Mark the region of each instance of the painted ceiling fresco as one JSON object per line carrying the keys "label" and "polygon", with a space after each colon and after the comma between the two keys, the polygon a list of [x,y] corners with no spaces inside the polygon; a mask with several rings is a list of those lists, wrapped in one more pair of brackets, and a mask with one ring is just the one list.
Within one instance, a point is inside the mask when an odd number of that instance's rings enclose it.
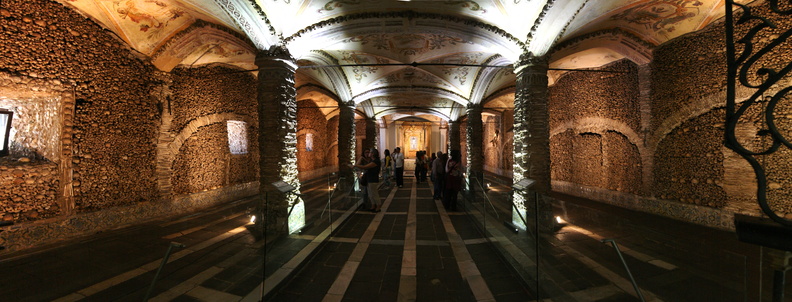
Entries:
{"label": "painted ceiling fresco", "polygon": [[[80,11],[115,33],[135,49],[151,57],[155,65],[162,70],[218,63],[234,65],[246,70],[253,70],[256,48],[264,50],[277,45],[285,46],[298,61],[297,85],[309,83],[323,87],[336,96],[318,101],[325,105],[328,99],[353,100],[379,116],[431,115],[443,119],[456,119],[466,104],[482,102],[514,87],[515,77],[510,67],[526,51],[537,55],[552,54],[549,67],[560,69],[594,68],[625,58],[638,62],[650,61],[652,48],[683,34],[703,28],[724,15],[724,0],[416,0],[410,1],[388,0],[57,0]],[[611,32],[615,35],[593,40],[580,39],[601,32]],[[565,71],[551,71],[549,75],[551,83]]]}
{"label": "painted ceiling fresco", "polygon": [[[725,13],[724,0],[642,0],[638,1],[622,0],[596,0],[588,2],[585,11],[581,12],[582,16],[571,23],[568,36],[609,28],[619,27],[629,31],[652,43],[657,45],[689,32],[698,30],[709,24],[715,19],[722,17]],[[738,3],[747,3],[753,0],[737,0]]]}
{"label": "painted ceiling fresco", "polygon": [[[75,7],[115,33],[132,47],[143,54],[152,55],[181,32],[200,20],[209,22],[228,28],[231,32],[236,31],[234,22],[218,5],[206,5],[209,1],[199,0],[195,1],[187,0],[61,0],[64,4]],[[187,53],[180,56],[186,57],[186,65],[214,63],[243,62],[252,60],[250,50],[244,50],[240,47],[243,42],[237,38],[238,42],[233,44],[217,45],[197,45]],[[198,63],[197,56],[202,57]]]}

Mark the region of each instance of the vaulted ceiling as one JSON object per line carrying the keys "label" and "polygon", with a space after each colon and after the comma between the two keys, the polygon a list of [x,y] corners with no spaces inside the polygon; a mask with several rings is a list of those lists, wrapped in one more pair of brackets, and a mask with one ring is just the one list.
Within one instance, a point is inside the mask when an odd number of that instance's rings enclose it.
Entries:
{"label": "vaulted ceiling", "polygon": [[299,99],[312,99],[329,114],[336,101],[354,101],[365,115],[392,121],[407,116],[422,116],[429,119],[455,120],[464,114],[465,105],[493,100],[499,108],[510,106],[503,96],[513,89],[515,78],[510,65],[526,52],[550,57],[551,82],[567,69],[595,68],[626,57],[639,64],[649,63],[653,47],[679,36],[702,28],[723,16],[725,0],[485,0],[463,1],[440,0],[129,0],[59,0],[65,5],[73,7],[116,34],[133,48],[150,57],[155,66],[166,71],[179,67],[193,67],[216,63],[235,65],[246,70],[256,70],[254,61],[256,52],[278,45],[285,46],[298,62],[297,86],[323,87],[299,95]]}

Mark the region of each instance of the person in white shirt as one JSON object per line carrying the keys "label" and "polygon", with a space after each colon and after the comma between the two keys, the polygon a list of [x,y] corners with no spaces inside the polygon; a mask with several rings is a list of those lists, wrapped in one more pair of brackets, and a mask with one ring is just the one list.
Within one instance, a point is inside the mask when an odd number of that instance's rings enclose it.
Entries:
{"label": "person in white shirt", "polygon": [[399,188],[403,188],[403,183],[404,161],[404,155],[401,151],[400,147],[396,147],[391,157],[393,161],[394,172],[395,180],[396,178],[396,183]]}

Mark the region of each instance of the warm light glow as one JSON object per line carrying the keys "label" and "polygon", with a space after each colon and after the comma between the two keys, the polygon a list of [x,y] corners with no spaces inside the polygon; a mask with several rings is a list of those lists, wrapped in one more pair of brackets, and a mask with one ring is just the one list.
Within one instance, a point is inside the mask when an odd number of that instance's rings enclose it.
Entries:
{"label": "warm light glow", "polygon": [[227,123],[227,134],[228,138],[229,150],[231,154],[247,154],[248,152],[247,127],[245,121],[236,121],[229,120]]}
{"label": "warm light glow", "polygon": [[256,219],[256,215],[251,215],[250,218],[250,223],[253,224],[255,223]]}
{"label": "warm light glow", "polygon": [[486,183],[486,187],[489,188],[491,187],[491,183]]}
{"label": "warm light glow", "polygon": [[559,224],[563,224],[564,222],[564,221],[560,216],[556,216],[555,218],[557,223]]}
{"label": "warm light glow", "polygon": [[304,202],[296,201],[295,207],[292,211],[291,215],[288,218],[289,234],[294,233],[298,231],[305,226],[306,222],[305,213],[305,206]]}

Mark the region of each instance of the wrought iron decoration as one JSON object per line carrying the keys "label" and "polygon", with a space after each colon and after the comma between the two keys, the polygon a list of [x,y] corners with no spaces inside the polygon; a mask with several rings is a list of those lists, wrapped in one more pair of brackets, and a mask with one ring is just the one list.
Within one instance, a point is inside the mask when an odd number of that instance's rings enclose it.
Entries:
{"label": "wrought iron decoration", "polygon": [[[775,122],[776,106],[791,91],[792,87],[776,87],[783,80],[790,80],[787,77],[792,69],[792,62],[787,62],[779,66],[759,66],[762,59],[770,57],[783,46],[790,46],[784,42],[792,35],[792,29],[786,28],[779,29],[770,17],[785,19],[792,15],[792,5],[787,0],[785,4],[779,4],[779,0],[768,0],[760,5],[767,7],[768,16],[760,16],[754,13],[764,7],[739,4],[731,0],[727,0],[726,11],[727,91],[725,145],[746,159],[755,171],[757,182],[757,202],[764,213],[774,221],[786,226],[792,226],[792,220],[781,217],[769,207],[767,197],[767,176],[763,165],[756,157],[776,153],[782,146],[792,150],[792,143],[785,137],[783,132],[792,133],[791,129],[779,129]],[[767,129],[760,129],[759,134],[771,140],[770,146],[753,152],[737,140],[736,129],[739,121],[750,107],[755,105],[766,106],[762,112]],[[737,85],[754,90],[748,99],[737,105],[736,96]],[[777,37],[769,40],[763,39],[770,30],[779,31]],[[743,10],[736,21],[734,18],[734,8]],[[736,28],[745,32],[741,37],[735,37]],[[770,95],[765,105],[765,95]],[[755,76],[755,80],[749,79],[749,75]]]}

